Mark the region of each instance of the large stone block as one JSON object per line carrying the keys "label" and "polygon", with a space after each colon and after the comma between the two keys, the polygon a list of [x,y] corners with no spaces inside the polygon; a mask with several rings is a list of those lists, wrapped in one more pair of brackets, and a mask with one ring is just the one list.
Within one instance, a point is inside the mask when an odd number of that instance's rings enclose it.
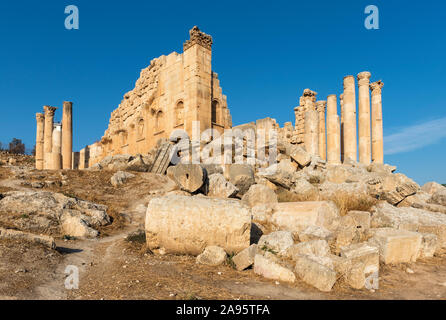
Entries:
{"label": "large stone block", "polygon": [[164,247],[167,252],[198,255],[208,246],[214,245],[222,247],[227,253],[237,253],[250,246],[251,213],[248,207],[236,200],[227,200],[202,197],[191,197],[174,195],[152,199],[148,205],[146,217],[146,235],[148,247],[152,249]]}
{"label": "large stone block", "polygon": [[260,239],[258,243],[258,249],[265,251],[271,251],[277,254],[284,254],[288,248],[295,244],[291,233],[286,231],[277,231],[271,233],[267,235],[263,235]]}
{"label": "large stone block", "polygon": [[274,259],[269,258],[264,256],[260,254],[256,254],[254,262],[254,272],[257,274],[269,279],[292,283],[295,282],[295,276],[293,272],[289,269],[281,265]]}
{"label": "large stone block", "polygon": [[249,207],[253,207],[257,205],[268,204],[273,204],[278,202],[277,196],[273,190],[266,186],[261,184],[257,184],[251,186],[247,193],[243,196],[242,201],[246,203]]}
{"label": "large stone block", "polygon": [[208,196],[210,197],[223,198],[230,198],[236,195],[238,191],[238,189],[230,182],[225,179],[223,175],[219,173],[216,173],[209,176],[209,188]]}
{"label": "large stone block", "polygon": [[235,265],[237,270],[241,271],[246,269],[253,265],[254,264],[254,260],[257,250],[257,246],[258,245],[254,244],[250,246],[251,247],[245,249],[235,256],[232,259]]}
{"label": "large stone block", "polygon": [[335,204],[329,201],[318,201],[316,202],[298,202],[278,203],[275,208],[271,221],[281,229],[297,233],[301,232],[310,226],[316,226],[324,228],[330,231],[336,229],[338,225],[339,211]]}
{"label": "large stone block", "polygon": [[180,164],[168,168],[167,173],[168,176],[178,183],[182,190],[193,193],[200,189],[203,185],[205,181],[206,177],[206,171],[200,165],[190,164]]}
{"label": "large stone block", "polygon": [[317,261],[310,256],[301,255],[296,258],[296,262],[295,271],[298,276],[306,283],[315,287],[321,291],[326,292],[330,292],[337,279],[336,273],[333,269],[322,264]]}
{"label": "large stone block", "polygon": [[380,256],[380,260],[386,264],[393,264],[415,262],[420,254],[422,239],[422,235],[419,233],[389,228],[381,228],[377,229],[372,229],[371,232],[374,236],[368,242],[379,247]]}

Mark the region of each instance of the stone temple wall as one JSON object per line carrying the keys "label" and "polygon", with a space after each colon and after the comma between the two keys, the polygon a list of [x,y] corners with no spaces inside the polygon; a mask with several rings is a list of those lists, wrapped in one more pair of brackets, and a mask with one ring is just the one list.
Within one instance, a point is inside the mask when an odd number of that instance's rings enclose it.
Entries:
{"label": "stone temple wall", "polygon": [[212,37],[202,32],[195,26],[190,32],[190,40],[185,42],[182,55],[174,52],[167,56],[162,56],[151,61],[150,66],[142,70],[133,90],[125,94],[124,98],[118,108],[111,113],[109,125],[101,140],[80,151],[81,157],[88,150],[89,157],[86,161],[86,165],[90,166],[111,155],[147,153],[162,138],[168,138],[175,129],[184,129],[191,137],[193,121],[199,121],[201,132],[212,127],[222,133],[224,129],[231,128],[232,122],[227,105],[227,98],[222,92],[217,74],[212,71]]}

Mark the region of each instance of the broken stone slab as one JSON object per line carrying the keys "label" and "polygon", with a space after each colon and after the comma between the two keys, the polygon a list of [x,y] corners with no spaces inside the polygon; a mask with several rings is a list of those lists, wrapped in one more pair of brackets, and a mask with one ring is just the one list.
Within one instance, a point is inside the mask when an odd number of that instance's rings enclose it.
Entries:
{"label": "broken stone slab", "polygon": [[220,247],[216,246],[210,246],[206,248],[205,248],[204,252],[198,256],[197,255],[196,261],[197,263],[210,266],[217,266],[222,264],[225,262],[227,255],[224,249]]}
{"label": "broken stone slab", "polygon": [[299,241],[304,242],[315,240],[320,240],[331,241],[333,238],[333,233],[322,227],[314,226],[309,226],[301,232],[298,233]]}
{"label": "broken stone slab", "polygon": [[265,178],[274,184],[282,187],[288,190],[291,188],[294,182],[294,175],[293,175],[296,171],[296,169],[290,162],[286,161],[282,161],[272,165],[258,173],[258,175]]}
{"label": "broken stone slab", "polygon": [[79,238],[95,238],[99,235],[98,231],[90,227],[87,221],[86,221],[79,215],[75,212],[66,212],[62,215],[61,219],[61,230],[63,234],[69,236]]}
{"label": "broken stone slab", "polygon": [[296,260],[296,257],[300,255],[315,256],[320,257],[324,257],[328,256],[330,252],[330,248],[327,242],[323,240],[311,240],[313,241],[304,242],[293,245],[287,249],[284,255],[288,257],[293,260]]}
{"label": "broken stone slab", "polygon": [[289,151],[289,155],[300,167],[304,167],[308,166],[311,162],[311,154],[307,153],[304,149],[299,146],[297,146],[293,145],[290,149]]}
{"label": "broken stone slab", "polygon": [[359,244],[354,244],[341,248],[341,257],[345,258],[351,261],[351,265],[354,265],[358,263],[362,263],[365,265],[364,270],[365,273],[373,273],[379,271],[379,250],[377,246],[372,245],[368,243],[357,243]]}
{"label": "broken stone slab", "polygon": [[165,248],[166,252],[171,253],[199,255],[208,246],[214,245],[222,247],[227,252],[236,254],[250,246],[251,216],[250,209],[237,200],[219,199],[204,197],[193,197],[173,195],[152,199],[148,205],[146,217],[146,232],[147,244],[150,249]]}
{"label": "broken stone slab", "polygon": [[134,178],[135,176],[136,175],[127,172],[121,171],[119,171],[113,175],[110,180],[110,182],[115,188],[124,184],[130,179]]}
{"label": "broken stone slab", "polygon": [[254,261],[257,250],[257,246],[258,245],[254,244],[247,248],[245,249],[235,256],[232,259],[238,271],[242,271],[248,268],[254,264]]}
{"label": "broken stone slab", "polygon": [[439,248],[446,248],[446,215],[440,213],[427,211],[409,207],[405,207],[397,208],[385,202],[380,202],[371,209],[372,216],[371,225],[372,228],[381,228],[388,227],[422,233],[431,233],[437,235]]}
{"label": "broken stone slab", "polygon": [[363,230],[361,231],[366,231],[370,229],[371,220],[371,216],[370,212],[364,211],[349,211],[346,215],[352,217],[355,223],[357,228]]}
{"label": "broken stone slab", "polygon": [[317,187],[316,187],[310,183],[305,179],[302,178],[295,181],[294,185],[291,189],[291,191],[301,196],[310,198],[317,199],[319,191]]}
{"label": "broken stone slab", "polygon": [[209,176],[208,181],[208,196],[218,198],[230,198],[235,196],[238,192],[238,190],[231,182],[227,181],[223,175],[219,173],[216,173]]}
{"label": "broken stone slab", "polygon": [[179,165],[169,167],[167,170],[167,176],[173,180],[179,185],[182,190],[193,193],[199,190],[203,185],[207,177],[206,172],[200,165],[192,164],[177,164]]}
{"label": "broken stone slab", "polygon": [[285,254],[287,249],[293,245],[294,243],[293,237],[291,233],[286,231],[277,231],[271,233],[267,235],[263,235],[260,239],[258,243],[258,250],[265,251],[280,255]]}
{"label": "broken stone slab", "polygon": [[423,191],[431,195],[432,195],[441,190],[446,190],[446,187],[436,182],[429,182],[425,184],[424,184],[421,188]]}
{"label": "broken stone slab", "polygon": [[145,163],[143,159],[142,155],[137,155],[136,157],[127,164],[126,169],[127,171],[142,172],[146,172],[149,170],[150,166],[150,165]]}
{"label": "broken stone slab", "polygon": [[299,255],[296,259],[295,273],[306,283],[313,286],[319,290],[325,292],[331,291],[337,279],[336,272],[332,269],[320,263],[313,259],[309,256],[303,255]]}
{"label": "broken stone slab", "polygon": [[272,190],[268,187],[264,185],[258,184],[254,184],[256,185],[252,185],[242,198],[242,201],[248,205],[249,207],[253,207],[257,205],[268,204],[273,204],[278,202],[277,194]]}
{"label": "broken stone slab", "polygon": [[339,210],[333,202],[329,201],[312,201],[308,202],[298,202],[278,203],[275,207],[274,212],[270,221],[282,230],[299,233],[301,232],[310,226],[316,226],[324,228],[330,231],[334,230],[338,227],[340,217]]}
{"label": "broken stone slab", "polygon": [[254,273],[262,276],[268,279],[284,282],[290,283],[294,283],[296,278],[294,273],[289,269],[281,265],[275,260],[260,254],[256,254],[254,261]]}
{"label": "broken stone slab", "polygon": [[441,189],[433,194],[431,200],[434,204],[443,205],[441,206],[446,206],[446,189]]}
{"label": "broken stone slab", "polygon": [[243,196],[255,182],[255,179],[253,166],[245,164],[232,164],[226,167],[225,173],[225,177],[234,185],[239,189],[238,195]]}
{"label": "broken stone slab", "polygon": [[1,228],[0,229],[0,239],[21,240],[23,240],[29,242],[41,244],[46,246],[52,249],[56,249],[56,244],[54,238],[53,238],[49,236],[41,235],[37,235],[25,232],[20,231]]}
{"label": "broken stone slab", "polygon": [[422,234],[422,240],[420,252],[420,258],[429,258],[433,257],[437,250],[438,246],[438,238],[435,234],[423,233]]}
{"label": "broken stone slab", "polygon": [[379,228],[377,229],[371,229],[372,237],[369,242],[379,248],[380,256],[380,260],[386,264],[394,264],[415,262],[420,255],[422,240],[422,235],[419,233],[389,228]]}

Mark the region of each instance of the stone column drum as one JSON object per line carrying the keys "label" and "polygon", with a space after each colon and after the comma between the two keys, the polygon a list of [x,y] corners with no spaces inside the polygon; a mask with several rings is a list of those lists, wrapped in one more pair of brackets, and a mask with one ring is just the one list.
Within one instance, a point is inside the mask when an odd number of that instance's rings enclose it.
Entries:
{"label": "stone column drum", "polygon": [[36,137],[35,158],[36,159],[35,164],[37,170],[43,170],[44,168],[44,121],[45,117],[43,113],[37,113],[36,116],[36,126],[37,124]]}
{"label": "stone column drum", "polygon": [[383,126],[382,103],[382,90],[384,83],[380,80],[369,85],[372,92],[372,99],[372,162],[377,163],[384,164],[383,139]]}
{"label": "stone column drum", "polygon": [[371,160],[371,139],[370,116],[370,95],[369,88],[371,73],[366,71],[360,73],[357,75],[358,85],[358,101],[359,99],[358,109],[359,117],[358,115],[359,155],[359,162],[366,165],[370,164]]}
{"label": "stone column drum", "polygon": [[318,101],[316,105],[317,113],[318,111],[319,123],[319,156],[320,156],[322,160],[326,160],[326,119],[325,115],[326,109],[326,101]]}
{"label": "stone column drum", "polygon": [[318,112],[314,110],[309,110],[305,112],[305,134],[304,138],[305,148],[308,153],[315,155],[319,155],[319,123]]}
{"label": "stone column drum", "polygon": [[357,140],[356,117],[356,103],[355,82],[355,78],[350,75],[344,78],[344,132],[344,161],[348,159],[355,161],[357,161]]}
{"label": "stone column drum", "polygon": [[64,102],[63,105],[62,128],[62,152],[63,170],[70,170],[72,167],[72,150],[73,138],[72,133],[73,135],[72,126],[72,110],[73,102]]}
{"label": "stone column drum", "polygon": [[62,133],[62,128],[61,124],[57,124],[54,126],[53,135],[52,148],[50,169],[55,170],[61,170],[62,168],[62,157],[61,153]]}
{"label": "stone column drum", "polygon": [[340,128],[339,117],[337,113],[337,99],[336,95],[330,95],[327,100],[327,160],[329,164],[340,164]]}
{"label": "stone column drum", "polygon": [[55,112],[57,108],[49,106],[44,106],[45,115],[44,130],[44,169],[49,169],[50,164],[51,160],[52,147],[53,131],[53,125]]}

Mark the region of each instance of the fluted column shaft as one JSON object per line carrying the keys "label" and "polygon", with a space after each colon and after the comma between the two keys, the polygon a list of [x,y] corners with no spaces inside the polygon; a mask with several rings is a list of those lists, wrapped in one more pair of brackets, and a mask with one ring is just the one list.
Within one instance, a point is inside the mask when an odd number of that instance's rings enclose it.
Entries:
{"label": "fluted column shaft", "polygon": [[359,151],[359,162],[366,165],[370,164],[371,160],[371,131],[370,124],[371,126],[370,113],[370,94],[369,90],[370,80],[371,75],[370,72],[362,72],[357,75],[358,85],[358,98],[359,102],[358,107],[359,117],[358,115]]}
{"label": "fluted column shaft", "polygon": [[72,102],[64,102],[63,105],[62,128],[62,152],[63,170],[70,170],[72,167],[72,147],[73,139],[72,116]]}
{"label": "fluted column shaft", "polygon": [[319,155],[321,159],[326,160],[326,119],[325,115],[326,109],[326,101],[318,101],[316,104],[316,108],[318,113],[319,123]]}
{"label": "fluted column shaft", "polygon": [[339,117],[337,113],[337,99],[336,95],[330,95],[327,100],[327,162],[330,164],[340,164],[340,128]]}
{"label": "fluted column shaft", "polygon": [[352,76],[348,76],[344,78],[344,145],[344,161],[348,159],[355,161],[357,161],[357,140],[356,117],[356,103],[355,82],[355,78]]}
{"label": "fluted column shaft", "polygon": [[305,148],[307,152],[313,155],[319,155],[319,123],[318,112],[314,110],[309,110],[305,112]]}
{"label": "fluted column shaft", "polygon": [[341,94],[340,97],[341,116],[340,123],[340,134],[341,152],[341,162],[343,162],[345,158],[344,153],[344,99],[344,94]]}
{"label": "fluted column shaft", "polygon": [[383,138],[383,126],[382,103],[382,87],[385,85],[382,81],[378,81],[370,84],[371,93],[372,97],[372,162],[377,163],[384,164]]}
{"label": "fluted column shaft", "polygon": [[54,125],[52,142],[52,146],[51,161],[50,169],[54,170],[58,170],[62,169],[62,157],[61,153],[62,135],[62,129],[61,124],[58,124]]}
{"label": "fluted column shaft", "polygon": [[44,130],[44,169],[49,169],[49,168],[51,161],[52,145],[53,125],[55,112],[57,108],[49,106],[44,106],[45,115]]}
{"label": "fluted column shaft", "polygon": [[43,170],[44,168],[44,125],[45,117],[43,113],[37,113],[36,116],[36,137],[35,158],[35,165],[37,170]]}

